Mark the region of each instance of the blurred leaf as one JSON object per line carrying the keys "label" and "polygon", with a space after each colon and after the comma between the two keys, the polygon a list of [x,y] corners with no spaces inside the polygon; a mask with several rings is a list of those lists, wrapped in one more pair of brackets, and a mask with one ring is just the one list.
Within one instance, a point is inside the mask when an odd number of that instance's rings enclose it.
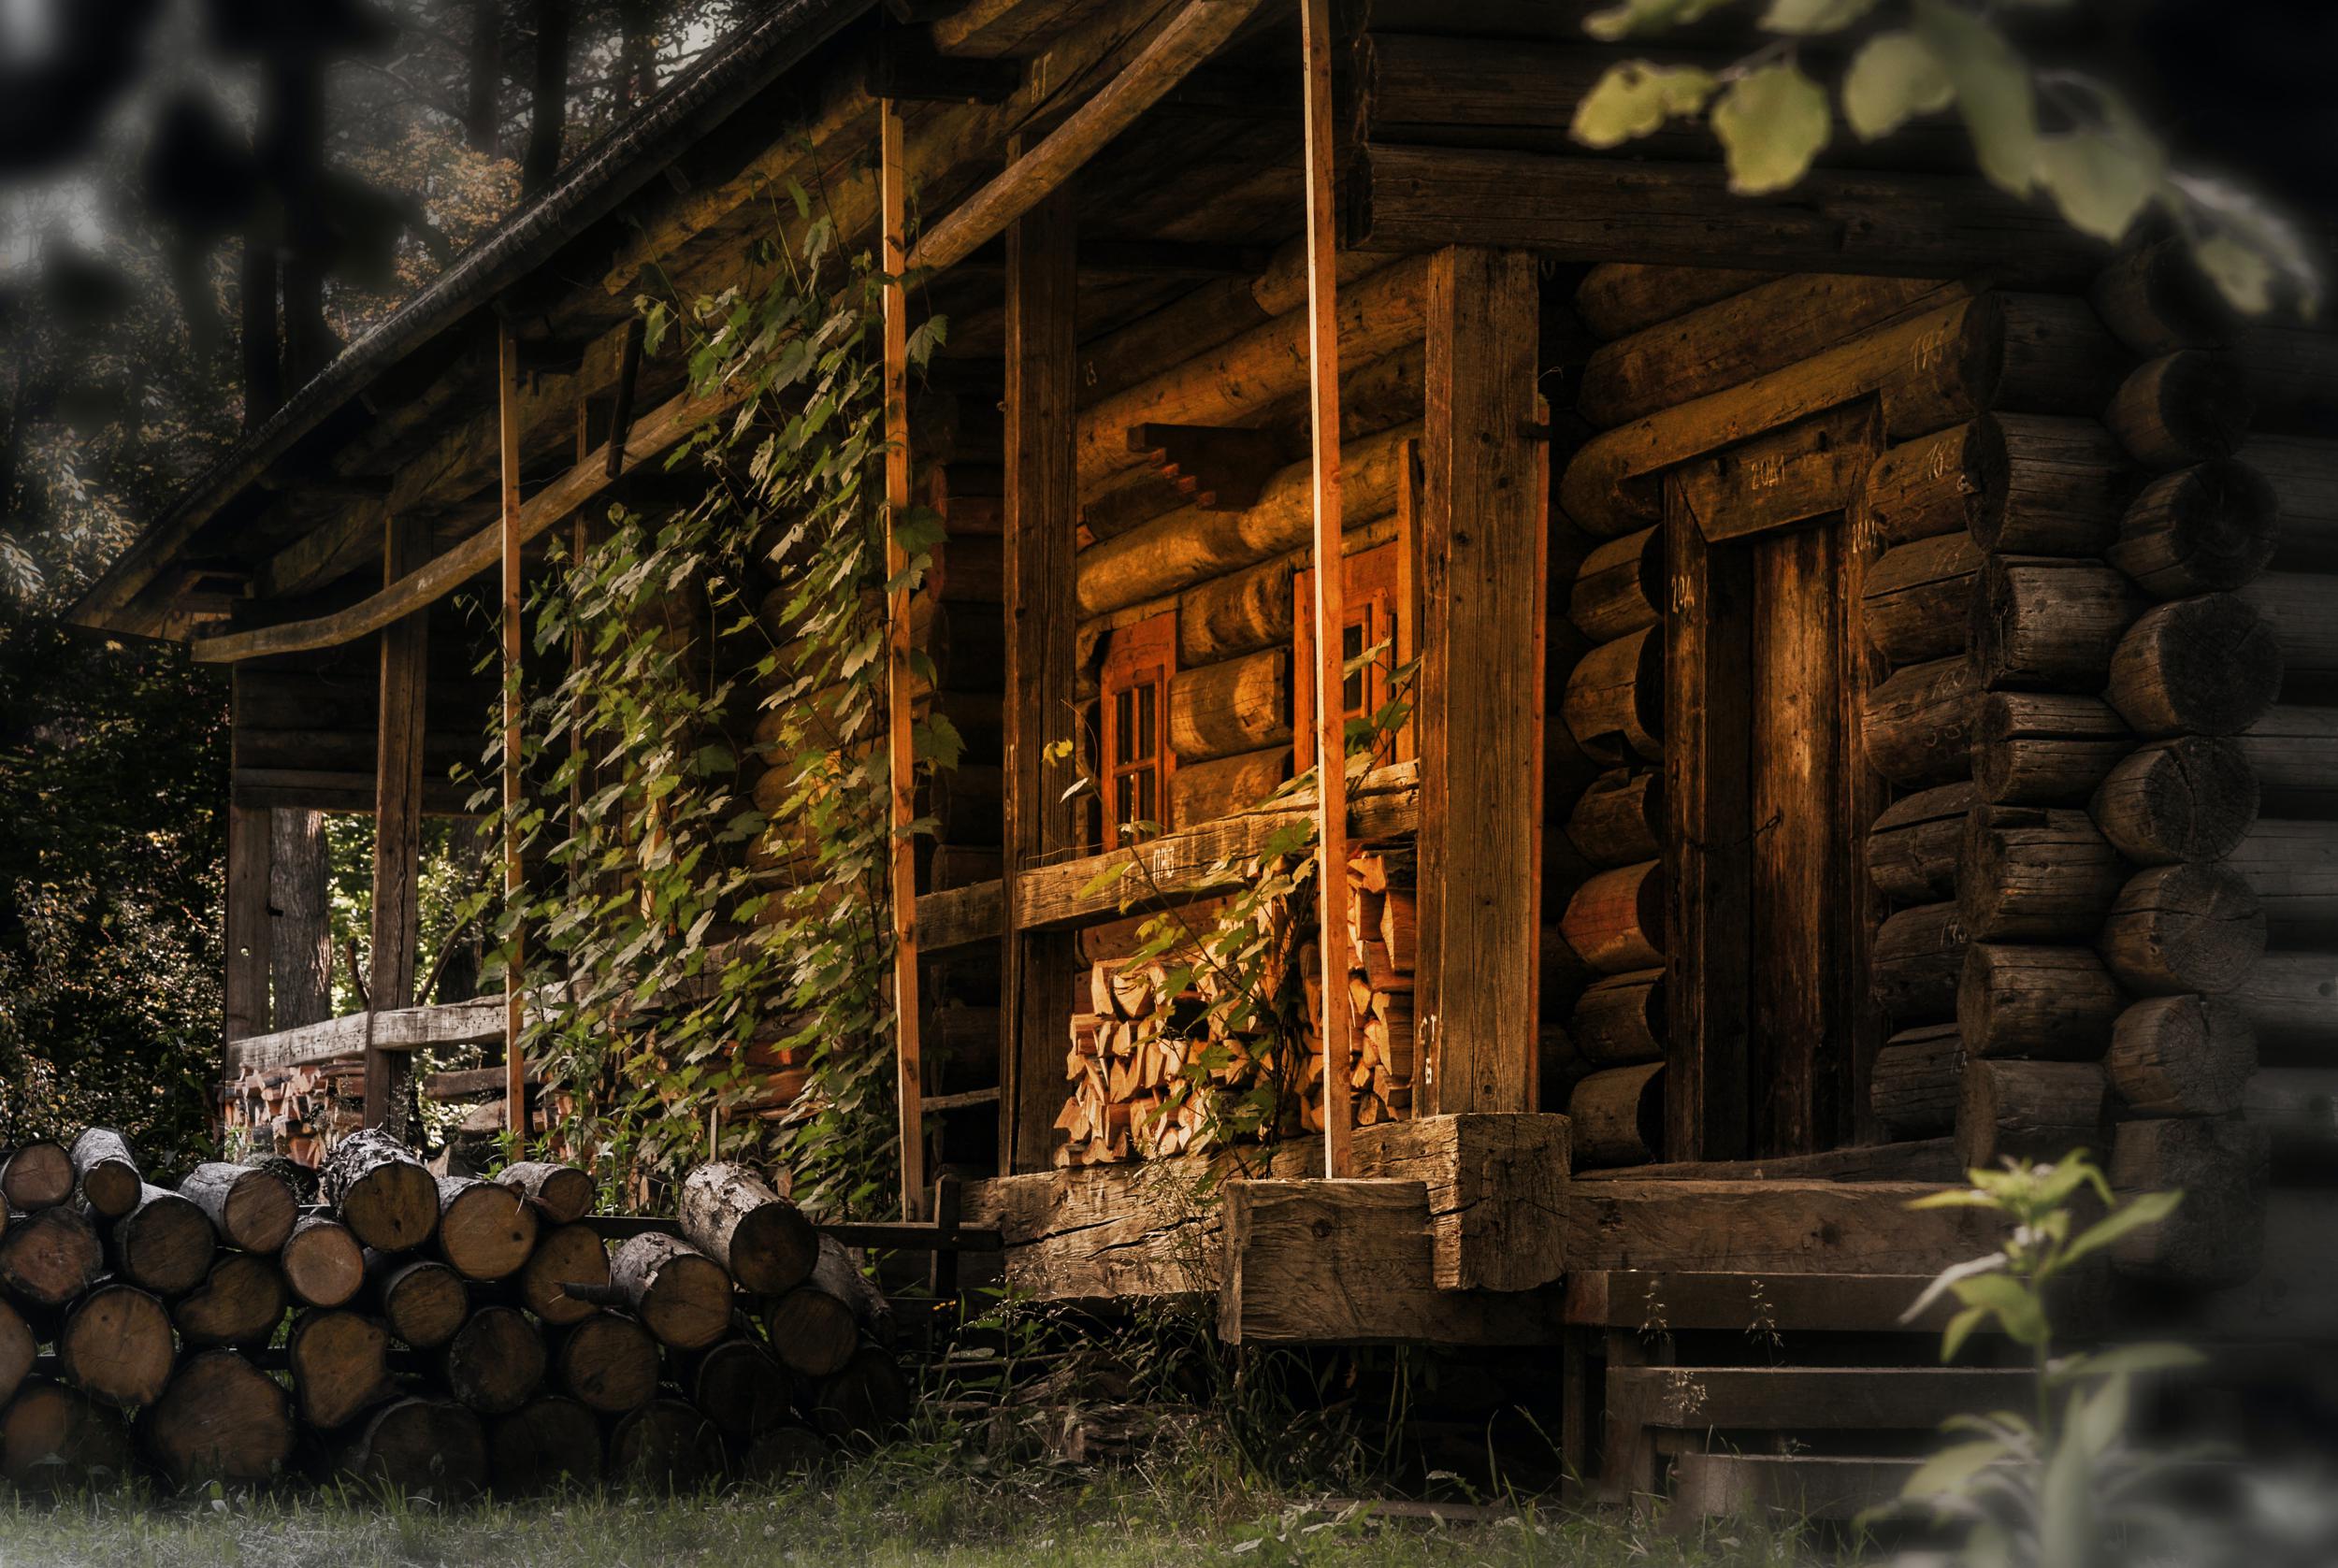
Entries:
{"label": "blurred leaf", "polygon": [[1800,36],[1825,35],[1836,32],[1867,16],[1875,7],[1878,0],[1772,0],[1759,25],[1769,31]]}
{"label": "blurred leaf", "polygon": [[1850,64],[1841,88],[1845,120],[1863,140],[1873,140],[1890,133],[1915,115],[1938,111],[1954,103],[1955,92],[1929,44],[1914,32],[1897,30],[1875,35],[1864,43]]}
{"label": "blurred leaf", "polygon": [[1710,73],[1693,67],[1666,67],[1637,60],[1609,68],[1579,105],[1570,130],[1576,140],[1595,148],[1611,148],[1658,130],[1667,119],[1698,115],[1717,84]]}
{"label": "blurred leaf", "polygon": [[1692,22],[1733,0],[1625,0],[1624,4],[1589,15],[1584,23],[1586,32],[1594,37],[1608,41],[1658,32],[1673,26]]}
{"label": "blurred leaf", "polygon": [[1918,31],[1930,46],[1954,90],[1957,107],[1971,137],[1984,177],[2017,196],[2028,194],[2034,180],[2038,134],[2034,88],[2028,67],[1996,27],[1981,16],[1947,0],[1912,0]]}
{"label": "blurred leaf", "polygon": [[1831,115],[1825,92],[1793,63],[1783,62],[1756,69],[1730,84],[1712,109],[1712,125],[1726,153],[1732,192],[1742,194],[1760,194],[1785,189],[1798,181],[1830,137]]}

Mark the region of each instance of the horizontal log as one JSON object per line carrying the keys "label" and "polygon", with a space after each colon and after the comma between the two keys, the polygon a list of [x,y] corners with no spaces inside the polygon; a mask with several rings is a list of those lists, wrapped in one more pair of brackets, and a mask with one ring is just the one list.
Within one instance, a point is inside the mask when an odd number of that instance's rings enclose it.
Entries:
{"label": "horizontal log", "polygon": [[1577,1084],[1569,1097],[1567,1112],[1576,1163],[1581,1169],[1648,1164],[1660,1159],[1665,1121],[1663,1065],[1661,1061],[1595,1072]]}
{"label": "horizontal log", "polygon": [[1906,665],[1964,653],[1977,583],[1985,554],[1968,533],[1955,533],[1920,539],[1892,548],[1870,565],[1866,575],[1861,606],[1862,624],[1875,651],[1893,666]]}
{"label": "horizontal log", "polygon": [[2139,995],[2220,994],[2240,984],[2266,947],[2266,915],[2247,880],[2228,866],[2183,864],[2143,869],[2127,883],[2106,920],[2099,943],[2106,964],[2125,986]]}
{"label": "horizontal log", "polygon": [[1844,1272],[1928,1273],[1996,1248],[2001,1236],[1994,1216],[1968,1207],[1910,1211],[1911,1201],[1942,1190],[1935,1184],[1905,1181],[1847,1182],[1830,1179],[1626,1179],[1576,1183],[1562,1210],[1569,1273],[1595,1270],[1688,1270],[1794,1274]]}
{"label": "horizontal log", "polygon": [[2096,562],[2012,559],[1993,556],[1978,575],[1970,613],[1971,650],[1982,682],[1992,690],[2089,691],[2100,688],[2118,640],[2147,602],[2122,572]]}
{"label": "horizontal log", "polygon": [[2246,324],[2231,353],[2246,379],[2254,402],[2253,427],[2263,432],[2322,436],[2338,425],[2338,338],[2322,324],[2301,325],[2265,321]]}
{"label": "horizontal log", "polygon": [[1879,894],[1903,903],[1921,903],[1954,898],[1967,818],[1975,801],[1971,784],[1961,783],[1918,792],[1893,803],[1876,819],[1866,839],[1866,861],[1871,881]]}
{"label": "horizontal log", "polygon": [[1868,764],[1891,782],[1912,787],[1951,782],[1970,775],[1972,743],[1982,692],[1972,662],[1958,655],[1903,668],[1864,694],[1861,699],[1861,741]]}
{"label": "horizontal log", "polygon": [[2185,349],[2230,348],[2242,329],[2240,316],[2192,259],[2190,246],[2180,237],[2172,236],[2124,250],[2095,280],[2088,297],[2104,323],[2126,346],[2147,358]]}
{"label": "horizontal log", "polygon": [[1180,763],[1204,761],[1290,742],[1292,732],[1291,652],[1277,647],[1209,666],[1178,670],[1169,683],[1168,741]]}
{"label": "horizontal log", "polygon": [[2338,952],[2306,950],[2267,952],[2227,995],[2245,1018],[2260,1046],[2271,1054],[2301,1060],[2326,1060],[2338,1051]]}
{"label": "horizontal log", "polygon": [[2139,866],[2218,859],[2237,845],[2258,817],[2259,791],[2256,775],[2238,742],[2221,738],[2181,737],[2146,745],[2116,766],[2094,794],[2088,809],[2095,822],[2121,856]]}
{"label": "horizontal log", "polygon": [[1926,1138],[1953,1131],[1961,1090],[1961,1041],[1956,1025],[1941,1024],[1903,1030],[1892,1036],[1877,1053],[1869,1070],[1869,1106],[1875,1120],[1896,1138]]}
{"label": "horizontal log", "polygon": [[1604,977],[1584,989],[1576,1000],[1567,1033],[1584,1058],[1595,1067],[1625,1065],[1662,1059],[1666,1029],[1665,971],[1653,969]]}
{"label": "horizontal log", "polygon": [[2055,694],[1989,693],[1981,702],[1972,755],[1975,792],[1982,801],[2009,804],[2061,804],[2085,799],[2136,744],[2124,721],[2098,698]]}
{"label": "horizontal log", "polygon": [[1665,826],[1662,775],[1655,770],[1614,769],[1598,776],[1575,804],[1565,827],[1569,842],[1585,860],[1595,866],[1617,866],[1655,859],[1663,854]]}
{"label": "horizontal log", "polygon": [[1974,943],[1966,953],[1957,984],[1956,1017],[1964,1050],[1971,1057],[2014,1057],[2095,1061],[2102,1056],[2128,999],[2100,957],[2088,947]]}
{"label": "horizontal log", "polygon": [[502,1041],[507,1005],[501,997],[454,1003],[350,1015],[268,1034],[251,1036],[228,1044],[224,1066],[230,1077],[251,1070],[273,1071],[359,1055],[369,1045],[382,1050],[411,1052],[444,1045],[482,1044]]}
{"label": "horizontal log", "polygon": [[1961,919],[1974,942],[2081,942],[2095,933],[2124,884],[2128,868],[2084,811],[2039,807],[1982,806],[1969,814],[1957,877]]}
{"label": "horizontal log", "polygon": [[2116,1191],[2129,1194],[2181,1190],[2186,1199],[2167,1219],[2128,1233],[2113,1245],[2111,1256],[2120,1272],[2133,1277],[2194,1288],[2233,1285],[2254,1276],[2261,1266],[2269,1144],[2264,1129],[2243,1122],[2203,1117],[2126,1121],[2117,1129],[2106,1172]]}
{"label": "horizontal log", "polygon": [[1192,585],[1179,594],[1176,611],[1179,666],[1188,668],[1210,664],[1263,649],[1290,645],[1293,625],[1293,579],[1299,563],[1287,555]]}
{"label": "horizontal log", "polygon": [[2114,539],[2120,518],[2139,484],[2131,465],[2110,433],[2095,418],[2000,412],[1987,420],[2004,452],[2004,487],[1977,509],[1970,527],[1974,538],[1987,549],[2007,554],[2080,556],[2097,555]]}
{"label": "horizontal log", "polygon": [[2120,1014],[2104,1064],[2113,1087],[2129,1113],[2156,1116],[2225,1115],[2241,1109],[2244,1086],[2258,1065],[2257,1044],[2244,1012],[2229,999],[2183,996],[2144,999]]}
{"label": "horizontal log", "polygon": [[2277,947],[2315,946],[2338,935],[2338,823],[2262,817],[2231,848],[2224,864],[2246,881],[2263,913],[2267,941]]}
{"label": "horizontal log", "polygon": [[2027,1161],[2055,1161],[2079,1148],[2100,1148],[2108,1117],[2107,1082],[2102,1068],[2092,1062],[2010,1060],[1971,1060],[1966,1067],[1957,1120],[1957,1149],[1960,1161],[1969,1167],[1988,1167],[2007,1158]]}
{"label": "horizontal log", "polygon": [[1572,894],[1559,926],[1569,946],[1594,970],[1609,975],[1663,966],[1666,878],[1663,861],[1654,860],[1597,873]]}
{"label": "horizontal log", "polygon": [[1617,764],[1634,756],[1652,762],[1662,761],[1664,637],[1652,626],[1590,650],[1570,673],[1561,703],[1561,718],[1581,750],[1595,761]]}
{"label": "horizontal log", "polygon": [[2236,588],[2250,582],[2272,560],[2277,544],[2278,501],[2271,483],[2255,470],[2239,462],[2215,461],[2164,474],[2146,486],[2125,511],[2107,558],[2154,597],[2170,599]]}
{"label": "horizontal log", "polygon": [[1875,1004],[1888,1014],[1897,1029],[1952,1020],[1958,1014],[1957,991],[1970,941],[1953,899],[1898,911],[1879,926],[1870,949],[1870,992]]}
{"label": "horizontal log", "polygon": [[2270,565],[2280,570],[2338,572],[2338,439],[2273,434],[2252,433],[2238,460],[2263,477],[2273,489],[2278,519],[2274,552]]}
{"label": "horizontal log", "polygon": [[2338,707],[2276,706],[2234,740],[2258,779],[2262,809],[2270,814],[2303,817],[2338,816]]}
{"label": "horizontal log", "polygon": [[1568,617],[1577,629],[1595,641],[1609,641],[1658,625],[1664,594],[1665,549],[1661,530],[1653,526],[1603,543],[1585,557],[1569,596]]}
{"label": "horizontal log", "polygon": [[1670,266],[1613,262],[1591,266],[1573,296],[1576,313],[1591,333],[1610,341],[1752,288],[1776,276],[1771,272],[1690,266]]}
{"label": "horizontal log", "polygon": [[2007,482],[2007,451],[1999,419],[1984,415],[1889,446],[1874,461],[1861,483],[1857,509],[1883,548],[1946,535],[1970,533],[1977,539],[1988,514],[2002,508]]}
{"label": "horizontal log", "polygon": [[1170,825],[1186,827],[1261,807],[1292,772],[1292,754],[1289,745],[1278,745],[1201,762],[1180,763],[1169,779]]}
{"label": "horizontal log", "polygon": [[2273,706],[2282,686],[2283,659],[2275,630],[2246,600],[2230,594],[2216,594],[2158,605],[2143,613],[2122,638],[2112,660],[2103,698],[2139,735],[2156,740],[2184,733],[2229,735],[2247,729]]}
{"label": "horizontal log", "polygon": [[2103,410],[2102,421],[2135,462],[2151,470],[2165,471],[2235,455],[2244,439],[2254,411],[2254,397],[2247,378],[2231,355],[2185,349],[2145,363],[2128,376]]}
{"label": "horizontal log", "polygon": [[2311,573],[2267,572],[2238,590],[2238,597],[2255,609],[2271,630],[2282,659],[2284,693],[2323,694],[2338,683],[2338,577]]}

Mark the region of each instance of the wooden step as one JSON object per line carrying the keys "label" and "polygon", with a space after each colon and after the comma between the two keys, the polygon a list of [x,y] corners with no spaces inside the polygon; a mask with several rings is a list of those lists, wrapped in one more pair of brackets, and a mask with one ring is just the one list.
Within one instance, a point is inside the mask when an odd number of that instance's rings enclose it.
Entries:
{"label": "wooden step", "polygon": [[1795,1520],[1848,1520],[1897,1498],[1920,1460],[1804,1455],[1745,1455],[1723,1453],[1688,1453],[1676,1459],[1671,1519],[1676,1525],[1699,1519],[1777,1511]]}
{"label": "wooden step", "polygon": [[1697,1430],[1787,1431],[1934,1429],[1949,1416],[2005,1408],[2027,1409],[2035,1402],[2033,1374],[2026,1369],[1864,1367],[1609,1367],[1606,1388],[1609,1426]]}

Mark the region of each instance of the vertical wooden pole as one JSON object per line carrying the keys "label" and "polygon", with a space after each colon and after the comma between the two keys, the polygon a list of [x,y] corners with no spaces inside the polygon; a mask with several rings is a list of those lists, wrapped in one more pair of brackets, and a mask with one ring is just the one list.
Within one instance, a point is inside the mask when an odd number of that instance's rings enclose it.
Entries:
{"label": "vertical wooden pole", "polygon": [[[423,755],[427,675],[427,608],[416,611],[382,630],[381,637],[371,953],[368,993],[371,1010],[387,1011],[413,1005],[419,936],[419,865],[421,849]],[[405,1053],[382,1051],[368,1041],[365,1055],[366,1124],[385,1129],[401,1139],[408,1136],[411,1059]],[[384,528],[383,582],[391,584],[423,563],[432,542],[426,520],[390,518]]]}
{"label": "vertical wooden pole", "polygon": [[1534,1111],[1537,1107],[1537,816],[1543,705],[1544,530],[1542,469],[1545,447],[1537,386],[1540,309],[1535,259],[1529,253],[1455,248],[1433,257],[1427,314],[1422,544],[1424,631],[1420,679],[1422,926],[1416,969],[1416,1009],[1429,1031],[1430,1103],[1437,1114]]}
{"label": "vertical wooden pole", "polygon": [[232,804],[233,777],[244,718],[242,694],[245,676],[239,668],[231,671],[231,799],[226,817],[225,971],[224,978],[224,1034],[228,1043],[267,1030],[269,1023],[268,990],[269,957],[270,813],[267,809]]}
{"label": "vertical wooden pole", "polygon": [[880,196],[885,273],[883,338],[888,581],[886,705],[891,833],[890,904],[895,942],[894,978],[902,1215],[913,1219],[923,1214],[925,1192],[914,839],[915,757],[911,692],[911,605],[905,577],[910,558],[899,537],[912,500],[907,399],[906,203],[902,126],[897,103],[887,98],[880,103]]}
{"label": "vertical wooden pole", "polygon": [[1305,72],[1305,130],[1312,466],[1315,669],[1306,677],[1314,682],[1318,778],[1319,954],[1322,967],[1321,1035],[1323,1051],[1323,1118],[1327,1176],[1343,1177],[1349,1171],[1351,1029],[1347,984],[1349,963],[1347,914],[1347,810],[1344,682],[1345,591],[1342,524],[1330,0],[1302,0],[1301,15]]}
{"label": "vertical wooden pole", "polygon": [[[525,887],[519,820],[522,801],[522,706],[520,685],[523,643],[519,464],[519,384],[518,344],[508,324],[501,324],[498,336],[498,445],[500,472],[502,712],[503,746],[504,885],[508,907],[518,904]],[[528,1129],[523,1034],[525,1000],[525,928],[516,923],[511,936],[505,989],[505,1113],[515,1158],[523,1152]]]}
{"label": "vertical wooden pole", "polygon": [[[1016,908],[1015,879],[1025,861],[1074,844],[1074,807],[1044,763],[1044,747],[1071,723],[1077,625],[1074,568],[1077,489],[1072,440],[1075,409],[1075,203],[1069,186],[1058,190],[1009,227],[1006,234],[1005,506],[1006,671],[1003,886],[1005,909]],[[1070,933],[1009,931],[1002,1022],[1002,1172],[1045,1170],[1064,1090],[1060,1064],[1072,998],[1074,957]]]}

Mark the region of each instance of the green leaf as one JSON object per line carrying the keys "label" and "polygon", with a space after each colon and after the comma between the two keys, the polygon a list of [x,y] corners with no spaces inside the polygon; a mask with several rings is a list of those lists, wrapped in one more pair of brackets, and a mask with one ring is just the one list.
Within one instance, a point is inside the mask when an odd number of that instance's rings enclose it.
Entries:
{"label": "green leaf", "polygon": [[2156,194],[2165,175],[2165,157],[2158,143],[2134,123],[2123,128],[2085,129],[2039,137],[2035,175],[2071,226],[2084,233],[2114,242],[2123,237]]}
{"label": "green leaf", "polygon": [[2033,186],[2038,137],[2034,87],[2028,67],[1998,29],[1980,16],[1946,0],[1913,0],[1918,30],[1932,49],[1955,92],[1957,106],[1973,142],[1983,173],[1994,183],[2015,195],[2027,195]]}
{"label": "green leaf", "polygon": [[1696,21],[1731,0],[1624,0],[1624,4],[1604,11],[1595,12],[1585,19],[1585,31],[1594,37],[1613,42],[1628,36],[1650,34]]}
{"label": "green leaf", "polygon": [[2050,1325],[2039,1296],[2027,1283],[2008,1273],[1988,1273],[1959,1280],[1951,1288],[1969,1306],[1984,1310],[1995,1316],[2008,1335],[2023,1345],[2034,1346],[2043,1342],[2050,1333]]}
{"label": "green leaf", "polygon": [[1804,36],[1835,33],[1868,15],[1875,7],[1877,0],[1773,0],[1759,24],[1768,31]]}
{"label": "green leaf", "polygon": [[2163,1342],[2119,1346],[2103,1352],[2071,1356],[2058,1364],[2048,1381],[2059,1384],[2110,1377],[2124,1377],[2148,1372],[2188,1370],[2208,1364],[2206,1357],[2187,1346]]}
{"label": "green leaf", "polygon": [[2109,1245],[2137,1229],[2161,1221],[2173,1213],[2183,1201],[2184,1193],[2178,1190],[2139,1195],[2076,1237],[2067,1247],[2060,1260],[2063,1267]]}
{"label": "green leaf", "polygon": [[1732,82],[1712,109],[1712,126],[1726,153],[1731,191],[1740,194],[1760,194],[1783,190],[1797,182],[1829,138],[1832,116],[1825,92],[1792,62],[1783,62],[1754,70]]}
{"label": "green leaf", "polygon": [[1897,29],[1871,36],[1854,57],[1846,72],[1841,88],[1843,112],[1854,132],[1864,140],[1873,140],[1890,133],[1913,116],[1943,109],[1954,102],[1955,91],[1930,46],[1917,33]]}
{"label": "green leaf", "polygon": [[2091,1393],[2082,1392],[2072,1395],[2065,1425],[2066,1441],[2075,1443],[2091,1458],[2099,1459],[2121,1437],[2128,1420],[2131,1382],[2125,1375],[2108,1379]]}
{"label": "green leaf", "polygon": [[1962,1495],[1975,1477],[1991,1465],[2010,1458],[2009,1451],[2000,1442],[1991,1439],[1950,1446],[1933,1456],[1908,1477],[1900,1493],[1909,1500]]}
{"label": "green leaf", "polygon": [[2215,235],[2197,243],[2191,252],[2195,262],[2235,309],[2249,314],[2261,314],[2271,309],[2274,268],[2263,254],[2228,235]]}
{"label": "green leaf", "polygon": [[1966,1309],[1951,1319],[1943,1333],[1941,1359],[1943,1363],[1953,1360],[1967,1339],[1985,1322],[1989,1315],[1985,1307],[1972,1306]]}
{"label": "green leaf", "polygon": [[1669,67],[1634,60],[1609,68],[1579,104],[1570,130],[1575,139],[1594,148],[1611,148],[1659,130],[1667,119],[1692,117],[1699,113],[1717,84],[1710,73],[1695,67]]}

